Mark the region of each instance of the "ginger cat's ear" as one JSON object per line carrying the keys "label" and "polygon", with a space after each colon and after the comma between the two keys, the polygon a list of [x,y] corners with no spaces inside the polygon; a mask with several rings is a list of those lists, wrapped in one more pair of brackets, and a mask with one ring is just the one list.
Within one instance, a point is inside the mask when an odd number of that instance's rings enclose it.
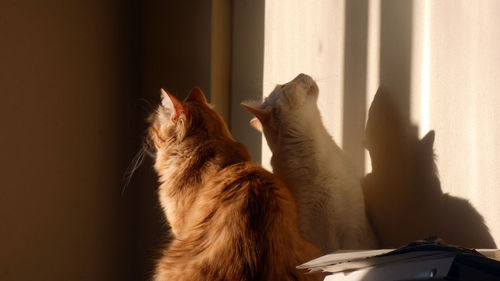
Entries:
{"label": "ginger cat's ear", "polygon": [[271,116],[272,112],[272,108],[270,107],[263,109],[257,108],[245,103],[240,103],[240,105],[256,117],[250,121],[250,125],[257,130],[262,133],[263,133],[263,126],[262,124],[268,121]]}
{"label": "ginger cat's ear", "polygon": [[171,119],[172,121],[176,121],[182,113],[187,113],[184,107],[181,102],[177,100],[174,96],[167,91],[161,88],[161,92],[162,100],[161,104],[167,111],[171,112]]}
{"label": "ginger cat's ear", "polygon": [[188,101],[195,102],[199,102],[205,104],[207,104],[207,101],[205,96],[203,92],[199,87],[196,87],[192,89],[185,100],[187,103]]}

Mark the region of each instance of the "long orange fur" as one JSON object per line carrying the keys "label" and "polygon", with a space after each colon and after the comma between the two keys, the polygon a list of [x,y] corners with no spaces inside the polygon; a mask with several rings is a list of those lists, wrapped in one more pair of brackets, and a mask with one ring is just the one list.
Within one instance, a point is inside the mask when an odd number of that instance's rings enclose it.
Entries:
{"label": "long orange fur", "polygon": [[233,139],[223,120],[208,104],[200,89],[194,88],[184,102],[180,102],[170,95],[163,95],[171,109],[160,105],[156,113],[152,116],[147,141],[156,153],[155,167],[160,181],[159,193],[160,201],[171,227],[173,238],[157,263],[154,280],[209,280],[213,281],[266,280],[322,280],[322,275],[306,275],[295,267],[318,256],[319,250],[299,236],[296,206],[289,191],[279,179],[253,162],[247,148]]}

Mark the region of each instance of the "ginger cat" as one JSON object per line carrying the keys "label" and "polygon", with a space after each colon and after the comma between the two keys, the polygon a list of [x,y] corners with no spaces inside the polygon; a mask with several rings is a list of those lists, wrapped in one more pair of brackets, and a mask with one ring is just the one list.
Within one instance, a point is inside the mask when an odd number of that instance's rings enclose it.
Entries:
{"label": "ginger cat", "polygon": [[171,280],[179,281],[186,280],[235,281],[246,280],[322,280],[322,275],[306,275],[295,267],[318,256],[320,251],[299,235],[295,203],[289,191],[279,179],[253,162],[247,148],[234,140],[221,117],[208,105],[204,95],[199,88],[194,88],[184,102],[163,91],[161,104],[151,118],[146,141],[155,156],[154,167],[159,176],[159,200],[170,225],[173,238],[157,263],[154,281]]}
{"label": "ginger cat", "polygon": [[300,228],[302,235],[321,249],[323,253],[328,253],[341,249],[370,249],[376,247],[376,238],[366,217],[363,194],[360,184],[361,176],[357,174],[342,150],[333,140],[323,125],[317,102],[319,91],[316,82],[308,75],[300,74],[290,82],[276,87],[263,103],[242,103],[243,107],[256,116],[251,122],[252,126],[263,133],[272,152],[271,165],[275,174],[280,177],[291,190],[297,202]]}

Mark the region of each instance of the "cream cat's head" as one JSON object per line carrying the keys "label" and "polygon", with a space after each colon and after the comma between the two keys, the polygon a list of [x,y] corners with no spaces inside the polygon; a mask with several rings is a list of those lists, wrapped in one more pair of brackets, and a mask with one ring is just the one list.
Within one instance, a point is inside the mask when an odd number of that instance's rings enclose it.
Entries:
{"label": "cream cat's head", "polygon": [[320,120],[311,120],[311,118],[319,118],[319,111],[317,105],[318,94],[319,92],[316,82],[309,76],[305,74],[300,74],[291,81],[285,84],[277,85],[270,95],[265,98],[264,102],[251,102],[241,103],[242,106],[256,117],[249,122],[253,127],[265,135],[267,141],[270,148],[273,153],[277,151],[278,142],[280,137],[299,137],[300,133],[307,131],[307,126],[310,126],[312,122]]}

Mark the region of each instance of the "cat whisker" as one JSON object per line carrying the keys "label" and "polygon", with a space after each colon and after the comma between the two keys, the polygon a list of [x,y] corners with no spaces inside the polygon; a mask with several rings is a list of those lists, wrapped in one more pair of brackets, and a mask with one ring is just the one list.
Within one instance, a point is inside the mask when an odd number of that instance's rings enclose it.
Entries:
{"label": "cat whisker", "polygon": [[141,109],[142,110],[146,113],[150,114],[149,113],[154,111],[155,109],[152,105],[147,99],[141,98],[137,100]]}
{"label": "cat whisker", "polygon": [[127,168],[126,172],[124,175],[124,184],[121,193],[123,195],[126,188],[129,184],[131,180],[134,173],[142,163],[144,159],[145,154],[147,151],[146,146],[145,148],[144,144],[134,157],[131,162]]}

